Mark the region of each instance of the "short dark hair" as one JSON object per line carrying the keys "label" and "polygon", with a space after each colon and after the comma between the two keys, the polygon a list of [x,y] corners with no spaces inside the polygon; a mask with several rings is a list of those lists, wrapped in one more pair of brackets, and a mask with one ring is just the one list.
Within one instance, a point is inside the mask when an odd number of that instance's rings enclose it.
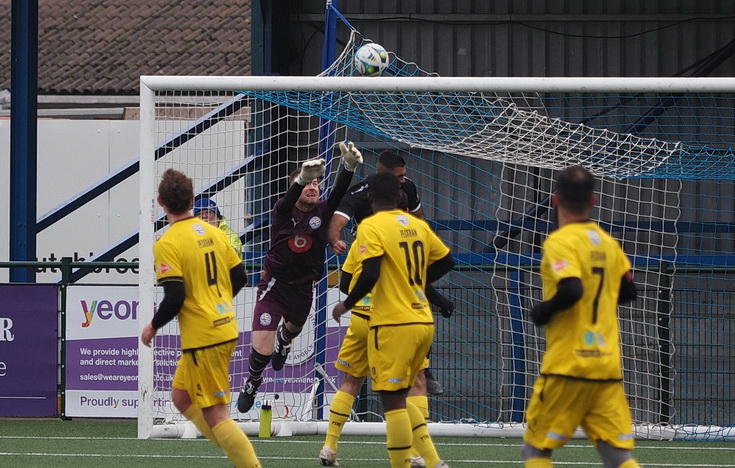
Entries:
{"label": "short dark hair", "polygon": [[169,168],[164,173],[158,187],[158,193],[162,203],[171,214],[181,214],[186,212],[192,208],[193,194],[193,181],[182,172]]}
{"label": "short dark hair", "polygon": [[403,157],[392,151],[387,150],[380,153],[378,157],[378,163],[389,169],[394,169],[397,167],[406,167],[406,162]]}
{"label": "short dark hair", "polygon": [[576,214],[583,214],[589,207],[594,194],[595,178],[593,174],[582,166],[571,166],[559,173],[556,179],[556,194],[561,206],[570,211]]}
{"label": "short dark hair", "polygon": [[370,181],[368,193],[372,201],[373,201],[383,204],[392,204],[397,207],[401,190],[399,179],[391,173],[387,172],[381,172],[374,175]]}

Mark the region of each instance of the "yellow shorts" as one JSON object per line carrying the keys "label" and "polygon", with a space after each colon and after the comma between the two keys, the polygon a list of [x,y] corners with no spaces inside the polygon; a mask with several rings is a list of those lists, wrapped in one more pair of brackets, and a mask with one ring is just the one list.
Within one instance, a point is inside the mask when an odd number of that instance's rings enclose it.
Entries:
{"label": "yellow shorts", "polygon": [[350,319],[350,323],[346,334],[341,346],[335,366],[339,370],[357,378],[364,377],[370,375],[368,363],[367,342],[370,321],[364,316],[360,316],[353,312]]}
{"label": "yellow shorts", "polygon": [[416,375],[424,365],[433,340],[434,324],[406,324],[400,325],[379,326],[371,328],[368,337],[368,359],[370,366],[373,390],[380,391],[394,391],[407,388],[413,385]]}
{"label": "yellow shorts", "polygon": [[541,376],[536,380],[532,397],[526,412],[527,429],[523,440],[539,450],[561,448],[574,433],[578,426],[582,426],[589,440],[596,445],[597,441],[602,440],[617,448],[632,450],[634,446],[634,437],[629,407],[622,382],[597,382],[577,380],[554,376]]}
{"label": "yellow shorts", "polygon": [[220,404],[228,405],[230,401],[229,365],[237,340],[214,346],[200,349],[184,351],[178,363],[173,382],[173,387],[187,391],[194,405],[205,408]]}

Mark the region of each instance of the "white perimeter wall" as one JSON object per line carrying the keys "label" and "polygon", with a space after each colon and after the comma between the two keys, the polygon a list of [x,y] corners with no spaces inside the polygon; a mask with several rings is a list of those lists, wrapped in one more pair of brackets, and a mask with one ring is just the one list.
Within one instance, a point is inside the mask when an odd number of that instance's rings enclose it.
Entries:
{"label": "white perimeter wall", "polygon": [[[38,120],[38,194],[37,217],[42,216],[128,163],[138,158],[139,136],[139,121]],[[138,229],[138,177],[135,175],[109,192],[101,195],[67,217],[41,232],[37,238],[37,256],[39,260],[49,259],[52,255],[58,259],[65,256],[88,259],[93,254],[97,254]],[[0,261],[9,261],[10,161],[10,120],[0,120],[0,217],[6,220],[0,228]],[[83,283],[116,283],[137,284],[137,275],[129,272],[123,274],[113,271],[109,273],[93,274],[84,278]],[[37,273],[37,282],[56,282],[61,278],[59,273]],[[139,256],[136,246],[117,257],[116,260],[131,261]],[[8,269],[0,269],[0,282],[8,282]]]}

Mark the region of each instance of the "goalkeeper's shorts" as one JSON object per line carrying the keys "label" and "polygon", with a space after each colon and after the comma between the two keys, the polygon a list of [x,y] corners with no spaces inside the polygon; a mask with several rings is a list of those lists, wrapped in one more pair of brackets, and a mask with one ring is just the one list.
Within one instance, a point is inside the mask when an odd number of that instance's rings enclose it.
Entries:
{"label": "goalkeeper's shorts", "polygon": [[264,330],[275,331],[282,317],[288,322],[298,327],[303,327],[309,316],[313,300],[313,283],[291,284],[264,275],[258,285],[257,298],[254,310],[252,330]]}

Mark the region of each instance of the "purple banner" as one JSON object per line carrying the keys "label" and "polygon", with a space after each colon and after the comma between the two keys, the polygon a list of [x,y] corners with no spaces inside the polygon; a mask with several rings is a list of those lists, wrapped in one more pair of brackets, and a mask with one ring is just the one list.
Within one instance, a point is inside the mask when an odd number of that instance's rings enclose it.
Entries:
{"label": "purple banner", "polygon": [[117,338],[68,341],[66,357],[67,369],[67,390],[127,390],[138,391],[138,341],[136,337],[125,338]]}
{"label": "purple banner", "polygon": [[57,415],[57,380],[58,290],[56,285],[13,285],[5,284],[0,286],[0,417],[53,417]]}

